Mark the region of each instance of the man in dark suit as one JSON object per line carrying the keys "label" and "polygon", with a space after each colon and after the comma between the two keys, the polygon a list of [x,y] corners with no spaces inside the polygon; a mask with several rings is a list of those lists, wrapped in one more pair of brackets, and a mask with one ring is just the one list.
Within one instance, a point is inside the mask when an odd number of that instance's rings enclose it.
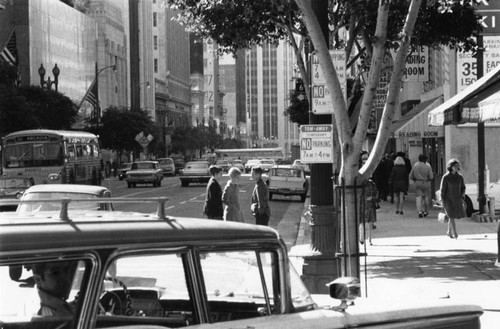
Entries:
{"label": "man in dark suit", "polygon": [[269,196],[269,192],[268,187],[262,179],[262,175],[263,171],[261,167],[256,166],[252,168],[251,175],[252,179],[255,183],[254,189],[252,193],[251,204],[251,210],[256,220],[256,225],[263,225],[267,226],[269,222],[270,217]]}
{"label": "man in dark suit", "polygon": [[223,212],[222,191],[221,187],[219,183],[222,177],[222,168],[218,166],[210,166],[209,170],[212,177],[210,179],[207,186],[206,193],[206,197],[204,207],[204,214],[210,219],[223,220]]}

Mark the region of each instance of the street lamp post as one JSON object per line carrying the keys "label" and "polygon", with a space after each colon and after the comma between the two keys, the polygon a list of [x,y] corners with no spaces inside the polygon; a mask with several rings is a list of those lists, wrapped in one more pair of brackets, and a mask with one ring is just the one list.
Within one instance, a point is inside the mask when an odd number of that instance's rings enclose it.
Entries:
{"label": "street lamp post", "polygon": [[52,71],[54,78],[55,79],[51,80],[50,76],[45,80],[46,69],[44,67],[42,63],[38,71],[40,78],[40,85],[43,89],[50,90],[53,84],[55,86],[55,90],[57,93],[58,89],[58,77],[60,73],[60,70],[56,63]]}

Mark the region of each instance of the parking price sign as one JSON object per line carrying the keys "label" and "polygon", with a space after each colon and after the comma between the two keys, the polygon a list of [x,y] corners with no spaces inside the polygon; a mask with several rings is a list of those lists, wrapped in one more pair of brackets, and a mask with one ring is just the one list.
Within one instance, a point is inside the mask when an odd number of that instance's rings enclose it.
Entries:
{"label": "parking price sign", "polygon": [[333,125],[300,125],[300,157],[302,163],[333,163]]}

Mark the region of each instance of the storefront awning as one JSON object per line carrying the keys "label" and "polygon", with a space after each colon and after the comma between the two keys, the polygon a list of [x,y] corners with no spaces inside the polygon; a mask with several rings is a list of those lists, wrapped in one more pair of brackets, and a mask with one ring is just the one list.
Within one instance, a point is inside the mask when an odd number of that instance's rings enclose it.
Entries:
{"label": "storefront awning", "polygon": [[496,92],[496,93],[478,103],[480,115],[478,120],[486,122],[496,121],[500,121],[500,92]]}
{"label": "storefront awning", "polygon": [[440,95],[439,97],[422,102],[416,106],[393,124],[394,133],[393,137],[398,138],[416,138],[437,137],[441,137],[444,133],[443,128],[437,127],[430,127],[428,124],[428,113],[442,103],[442,98]]}
{"label": "storefront awning", "polygon": [[431,126],[440,126],[452,124],[473,123],[477,123],[482,116],[478,103],[500,90],[500,66],[498,66],[471,85],[442,104],[433,110],[429,112],[428,123]]}

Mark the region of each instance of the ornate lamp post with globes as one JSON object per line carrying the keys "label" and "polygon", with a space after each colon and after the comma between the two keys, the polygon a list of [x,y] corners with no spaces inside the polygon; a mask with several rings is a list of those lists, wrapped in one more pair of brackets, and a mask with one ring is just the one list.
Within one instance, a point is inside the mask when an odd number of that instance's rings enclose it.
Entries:
{"label": "ornate lamp post with globes", "polygon": [[40,78],[40,85],[43,89],[50,90],[53,84],[55,86],[55,90],[57,93],[58,89],[58,77],[60,73],[60,70],[56,63],[52,71],[54,78],[55,79],[51,80],[50,76],[45,80],[46,69],[44,67],[42,63],[38,71]]}

